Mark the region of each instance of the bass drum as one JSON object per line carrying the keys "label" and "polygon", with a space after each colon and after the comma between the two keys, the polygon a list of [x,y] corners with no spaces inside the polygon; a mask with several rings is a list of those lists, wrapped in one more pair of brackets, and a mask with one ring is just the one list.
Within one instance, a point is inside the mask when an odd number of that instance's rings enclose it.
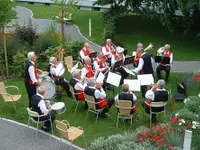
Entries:
{"label": "bass drum", "polygon": [[41,85],[45,87],[46,89],[44,96],[44,99],[52,99],[56,93],[56,87],[54,81],[51,77],[47,76],[44,77],[40,78],[39,77],[39,82],[41,82]]}

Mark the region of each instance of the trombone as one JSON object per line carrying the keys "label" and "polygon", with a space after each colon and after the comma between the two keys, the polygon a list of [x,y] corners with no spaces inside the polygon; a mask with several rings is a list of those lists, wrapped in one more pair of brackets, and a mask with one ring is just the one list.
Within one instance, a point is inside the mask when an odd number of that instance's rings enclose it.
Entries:
{"label": "trombone", "polygon": [[146,51],[152,49],[154,47],[152,43],[150,43],[149,46],[144,49],[144,51]]}

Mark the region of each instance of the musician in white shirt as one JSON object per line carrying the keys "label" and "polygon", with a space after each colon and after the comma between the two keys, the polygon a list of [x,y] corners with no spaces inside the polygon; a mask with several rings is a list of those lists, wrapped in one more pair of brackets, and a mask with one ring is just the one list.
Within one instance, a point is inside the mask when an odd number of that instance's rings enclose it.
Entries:
{"label": "musician in white shirt", "polygon": [[[128,76],[128,74],[122,66],[124,64],[125,58],[124,53],[123,55],[124,49],[125,48],[118,47],[116,48],[116,52],[113,56],[112,54],[111,63],[112,68],[113,66],[114,71],[116,71],[120,73],[122,77],[120,83],[121,84],[123,84],[124,78],[125,80]],[[115,68],[115,66],[116,62],[121,61],[122,59],[122,63],[119,67]]]}
{"label": "musician in white shirt", "polygon": [[98,52],[97,57],[93,63],[94,70],[100,72],[104,72],[108,70],[109,68],[106,64],[103,58],[103,53],[102,52]]}
{"label": "musician in white shirt", "polygon": [[[41,129],[45,131],[45,132],[49,132],[50,131],[52,126],[51,127],[51,123],[49,119],[51,116],[52,123],[53,125],[53,121],[54,121],[56,117],[56,113],[54,110],[53,112],[51,108],[48,108],[49,102],[50,101],[44,100],[44,95],[46,90],[44,86],[40,86],[38,89],[38,90],[37,94],[33,95],[31,101],[32,106],[32,110],[37,112],[40,115],[44,115],[44,116],[39,118],[39,121],[45,121],[44,125]],[[34,117],[35,120],[38,121],[38,117]]]}
{"label": "musician in white shirt", "polygon": [[93,78],[95,76],[95,72],[93,71],[92,62],[91,64],[91,59],[88,57],[87,56],[84,60],[85,64],[81,71],[81,78],[84,79],[85,77],[89,78]]}
{"label": "musician in white shirt", "polygon": [[85,43],[83,48],[81,49],[80,54],[82,60],[83,60],[90,55],[90,50],[91,48],[89,44],[87,43]]}
{"label": "musician in white shirt", "polygon": [[112,40],[111,39],[107,39],[105,44],[106,45],[102,47],[102,52],[104,56],[104,60],[110,63],[112,55],[114,54],[115,50],[113,46],[112,45]]}
{"label": "musician in white shirt", "polygon": [[55,82],[56,85],[61,85],[63,87],[65,91],[68,96],[68,97],[72,97],[72,95],[69,88],[68,81],[62,76],[58,76],[56,73],[57,64],[57,60],[56,57],[51,57],[49,60],[49,61],[51,65],[50,69],[50,73]]}

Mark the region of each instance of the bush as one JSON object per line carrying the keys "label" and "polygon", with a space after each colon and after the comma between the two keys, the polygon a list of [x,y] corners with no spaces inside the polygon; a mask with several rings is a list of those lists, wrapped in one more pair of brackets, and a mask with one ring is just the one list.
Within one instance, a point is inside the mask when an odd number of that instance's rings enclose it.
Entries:
{"label": "bush", "polygon": [[13,63],[10,67],[10,71],[11,75],[17,76],[20,77],[24,76],[25,71],[24,67],[25,69],[25,65],[26,59],[27,61],[26,54],[27,54],[26,51],[20,50],[22,51],[18,51],[16,55],[13,56]]}
{"label": "bush", "polygon": [[197,114],[199,113],[200,107],[199,109],[200,104],[200,100],[198,97],[193,99],[188,100],[185,104],[185,108],[194,113]]}
{"label": "bush", "polygon": [[178,113],[179,114],[179,118],[181,118],[187,121],[193,122],[191,121],[197,121],[197,117],[195,113],[192,112],[185,108],[183,108],[181,109],[176,111],[171,114],[171,118],[172,117],[176,116],[174,115]]}
{"label": "bush", "polygon": [[75,41],[67,41],[65,44],[65,48],[64,55],[67,56],[72,56],[74,60],[77,60],[79,56],[79,53],[82,48],[84,45],[84,43],[83,42]]}
{"label": "bush", "polygon": [[27,45],[32,46],[34,42],[37,38],[36,29],[36,27],[33,27],[31,19],[30,18],[28,25],[20,27],[21,26],[16,26],[15,35],[24,45],[25,45],[29,44]]}
{"label": "bush", "polygon": [[54,46],[58,46],[59,45],[59,41],[54,37],[50,35],[40,35],[38,39],[35,41],[34,46],[34,51],[39,54],[44,52],[44,51],[50,47]]}

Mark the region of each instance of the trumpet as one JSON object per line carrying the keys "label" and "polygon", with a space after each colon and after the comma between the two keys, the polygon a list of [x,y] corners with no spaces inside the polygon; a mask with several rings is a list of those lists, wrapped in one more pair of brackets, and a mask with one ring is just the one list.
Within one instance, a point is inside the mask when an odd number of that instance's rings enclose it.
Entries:
{"label": "trumpet", "polygon": [[154,47],[152,43],[150,43],[148,47],[143,50],[146,51],[152,49]]}
{"label": "trumpet", "polygon": [[[151,88],[154,92],[158,87],[156,83],[155,84],[152,84],[147,86],[148,89],[150,90]],[[153,89],[152,88],[153,88]]]}

